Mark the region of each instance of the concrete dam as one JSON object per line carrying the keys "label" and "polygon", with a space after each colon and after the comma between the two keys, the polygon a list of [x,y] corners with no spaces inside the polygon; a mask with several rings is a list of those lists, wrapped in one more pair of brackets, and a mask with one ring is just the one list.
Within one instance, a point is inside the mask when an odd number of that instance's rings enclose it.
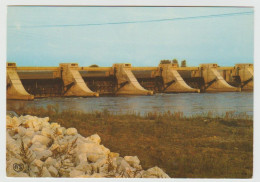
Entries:
{"label": "concrete dam", "polygon": [[62,63],[57,67],[17,67],[16,63],[7,63],[6,81],[7,93],[7,99],[32,100],[35,98],[48,97],[88,97],[92,96],[97,97],[101,95],[152,95],[155,93],[181,93],[220,92],[238,92],[242,91],[253,90],[253,64],[237,64],[233,67],[221,67],[216,64],[202,64],[197,67],[180,67],[175,63],[165,63],[161,62],[157,67],[132,67],[132,65],[127,63],[113,64],[112,67],[99,67],[95,65],[88,67],[81,67],[76,63]]}

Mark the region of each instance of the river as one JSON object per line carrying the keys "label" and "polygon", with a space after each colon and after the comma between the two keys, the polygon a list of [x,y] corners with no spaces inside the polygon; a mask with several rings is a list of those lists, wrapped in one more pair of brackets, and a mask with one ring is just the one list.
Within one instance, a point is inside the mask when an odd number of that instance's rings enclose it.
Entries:
{"label": "river", "polygon": [[252,117],[253,115],[253,92],[229,92],[225,93],[189,93],[167,94],[156,94],[152,96],[120,96],[114,97],[110,96],[92,97],[83,98],[81,97],[77,97],[63,98],[65,97],[47,98],[36,99],[33,101],[29,101],[7,100],[7,106],[16,107],[45,107],[50,104],[54,105],[58,103],[60,111],[69,109],[87,112],[107,110],[114,113],[129,113],[133,112],[143,114],[150,112],[165,112],[169,111],[174,112],[183,112],[184,116],[189,116],[211,112],[215,115],[225,115],[226,112],[232,111],[236,114],[245,114]]}

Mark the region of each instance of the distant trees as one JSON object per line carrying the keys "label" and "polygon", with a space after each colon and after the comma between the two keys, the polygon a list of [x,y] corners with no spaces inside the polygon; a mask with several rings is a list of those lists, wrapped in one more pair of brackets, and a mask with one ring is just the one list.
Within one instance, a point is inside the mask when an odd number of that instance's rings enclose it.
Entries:
{"label": "distant trees", "polygon": [[181,61],[181,67],[186,67],[186,60],[182,60],[184,61]]}
{"label": "distant trees", "polygon": [[177,67],[179,67],[179,64],[177,59],[173,59],[172,62],[173,64],[177,64]]}
{"label": "distant trees", "polygon": [[[177,67],[179,67],[179,63],[177,59],[175,58],[172,60],[162,60],[161,59],[160,64],[177,64]],[[181,67],[186,67],[187,65],[186,64],[186,60],[182,60],[181,63]]]}
{"label": "distant trees", "polygon": [[169,60],[162,60],[161,59],[160,64],[171,64],[171,61]]}
{"label": "distant trees", "polygon": [[90,67],[100,67],[98,65],[94,64],[92,65],[88,66]]}

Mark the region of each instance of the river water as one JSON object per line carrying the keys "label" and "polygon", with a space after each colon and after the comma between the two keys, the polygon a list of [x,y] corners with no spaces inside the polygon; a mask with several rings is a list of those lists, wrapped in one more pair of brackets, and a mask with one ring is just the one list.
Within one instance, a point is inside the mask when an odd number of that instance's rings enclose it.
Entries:
{"label": "river water", "polygon": [[69,109],[87,112],[100,111],[106,109],[111,112],[116,113],[129,113],[133,112],[143,114],[150,112],[182,112],[186,116],[190,116],[198,114],[204,114],[209,112],[219,116],[225,115],[226,112],[233,112],[238,115],[244,115],[253,116],[253,92],[229,92],[225,93],[189,93],[167,94],[156,94],[152,96],[123,96],[111,97],[113,96],[91,97],[85,98],[79,97],[63,98],[65,97],[35,99],[34,101],[27,101],[7,100],[7,106],[16,107],[45,107],[50,104],[54,105],[58,103],[60,111]]}

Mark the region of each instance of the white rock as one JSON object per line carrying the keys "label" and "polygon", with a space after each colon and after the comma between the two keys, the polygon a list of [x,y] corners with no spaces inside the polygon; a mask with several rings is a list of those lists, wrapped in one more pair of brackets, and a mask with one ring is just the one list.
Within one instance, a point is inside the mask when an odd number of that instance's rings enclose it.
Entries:
{"label": "white rock", "polygon": [[61,126],[57,123],[51,123],[50,126],[52,129],[55,129],[60,127]]}
{"label": "white rock", "polygon": [[32,143],[39,142],[43,145],[49,145],[47,144],[51,141],[48,137],[40,135],[35,135],[32,140]]}
{"label": "white rock", "polygon": [[75,170],[70,171],[70,177],[77,177],[83,175],[85,175],[85,172],[84,171],[73,169]]}
{"label": "white rock", "polygon": [[19,126],[18,129],[18,134],[22,137],[25,135],[27,130],[23,127]]}
{"label": "white rock", "polygon": [[107,164],[105,164],[100,167],[99,168],[99,172],[102,173],[108,173],[108,171],[109,165]]}
{"label": "white rock", "polygon": [[50,173],[46,167],[43,167],[42,170],[42,177],[52,177]]}
{"label": "white rock", "polygon": [[53,135],[54,131],[48,127],[44,127],[43,129],[42,127],[41,134],[41,135],[45,136],[49,138]]}
{"label": "white rock", "polygon": [[13,155],[17,158],[19,157],[21,143],[20,142],[15,140],[10,136],[8,132],[6,132],[6,146],[7,152],[8,152]]}
{"label": "white rock", "polygon": [[101,140],[101,139],[98,134],[93,134],[95,135],[91,135],[91,136],[86,138],[86,140],[89,140],[94,142],[98,144],[100,144]]}
{"label": "white rock", "polygon": [[80,153],[76,155],[76,164],[80,164],[80,163],[84,162],[88,163],[88,159],[86,153]]}
{"label": "white rock", "polygon": [[117,172],[122,173],[120,172],[124,172],[131,169],[131,167],[122,157],[118,157],[116,163],[117,161]]}
{"label": "white rock", "polygon": [[63,127],[60,127],[56,128],[56,134],[59,135],[63,135],[65,133],[66,129]]}
{"label": "white rock", "polygon": [[32,144],[32,141],[30,137],[24,136],[22,139],[23,142],[25,147],[29,148]]}
{"label": "white rock", "polygon": [[32,151],[37,152],[41,152],[47,149],[46,145],[44,145],[39,142],[36,142],[32,144],[30,148]]}
{"label": "white rock", "polygon": [[80,162],[80,164],[76,166],[75,170],[76,169],[77,170],[84,171],[84,173],[91,174],[92,172],[92,165],[90,164],[87,163],[89,162]]}
{"label": "white rock", "polygon": [[10,116],[7,116],[6,119],[6,128],[14,128],[18,127],[21,123],[21,121],[19,120],[20,119],[14,116],[12,119]]}
{"label": "white rock", "polygon": [[152,168],[151,168],[144,172],[144,174],[142,176],[145,178],[169,178],[169,177],[163,170],[156,166]]}
{"label": "white rock", "polygon": [[48,170],[53,177],[57,177],[58,175],[58,171],[55,167],[51,165],[48,169]]}
{"label": "white rock", "polygon": [[100,168],[101,167],[105,164],[107,163],[107,159],[108,158],[104,157],[99,159],[94,163],[92,164],[93,170],[96,172],[98,172]]}
{"label": "white rock", "polygon": [[34,130],[31,128],[27,128],[26,131],[25,136],[32,137],[34,136]]}
{"label": "white rock", "polygon": [[44,150],[40,152],[39,151],[35,151],[36,155],[36,158],[41,160],[45,160],[52,155],[52,152],[49,150]]}
{"label": "white rock", "polygon": [[36,159],[33,161],[33,165],[37,166],[38,168],[42,168],[42,167],[44,163],[45,162],[40,161],[42,160]]}
{"label": "white rock", "polygon": [[77,129],[73,128],[69,128],[66,130],[66,134],[69,135],[73,135],[73,136],[77,134]]}
{"label": "white rock", "polygon": [[87,159],[90,161],[95,163],[96,162],[100,159],[107,157],[107,155],[101,154],[91,153],[87,153]]}
{"label": "white rock", "polygon": [[54,143],[54,145],[53,143],[49,149],[50,150],[53,152],[54,151],[59,149],[60,147],[60,145],[56,143]]}
{"label": "white rock", "polygon": [[138,164],[140,164],[140,161],[137,156],[125,156],[124,158],[130,165],[131,166],[135,168],[139,169],[142,167]]}
{"label": "white rock", "polygon": [[30,170],[29,171],[30,177],[37,177],[39,173],[39,168],[38,167],[34,165],[30,165]]}
{"label": "white rock", "polygon": [[38,120],[42,123],[48,123],[49,121],[49,117],[45,117],[43,118],[38,118]]}
{"label": "white rock", "polygon": [[51,157],[49,157],[45,160],[44,164],[49,167],[49,166],[54,165],[55,161],[56,160]]}

